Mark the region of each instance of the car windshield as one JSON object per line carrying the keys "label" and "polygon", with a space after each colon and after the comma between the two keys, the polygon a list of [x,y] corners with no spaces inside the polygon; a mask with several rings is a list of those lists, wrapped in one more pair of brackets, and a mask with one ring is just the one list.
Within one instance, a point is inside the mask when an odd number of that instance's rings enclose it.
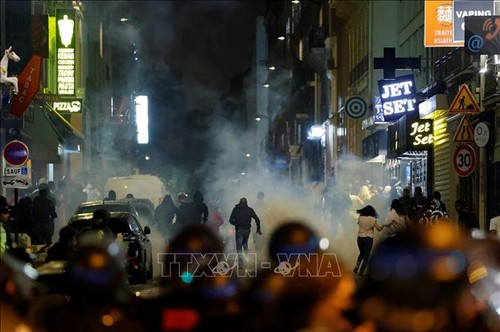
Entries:
{"label": "car windshield", "polygon": [[148,205],[142,204],[134,204],[134,206],[140,216],[145,218],[152,219],[154,214],[154,213]]}

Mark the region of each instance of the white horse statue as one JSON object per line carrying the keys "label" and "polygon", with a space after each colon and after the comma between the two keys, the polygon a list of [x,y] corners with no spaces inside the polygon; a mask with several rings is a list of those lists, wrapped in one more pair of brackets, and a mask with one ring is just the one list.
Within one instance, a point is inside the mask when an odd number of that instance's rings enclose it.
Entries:
{"label": "white horse statue", "polygon": [[13,94],[17,96],[18,90],[18,78],[13,76],[12,77],[8,77],[8,64],[9,60],[16,62],[20,61],[20,57],[14,52],[12,50],[12,46],[11,46],[7,49],[6,49],[3,57],[0,63],[0,73],[1,71],[0,82],[1,84],[7,83],[13,86],[14,87]]}

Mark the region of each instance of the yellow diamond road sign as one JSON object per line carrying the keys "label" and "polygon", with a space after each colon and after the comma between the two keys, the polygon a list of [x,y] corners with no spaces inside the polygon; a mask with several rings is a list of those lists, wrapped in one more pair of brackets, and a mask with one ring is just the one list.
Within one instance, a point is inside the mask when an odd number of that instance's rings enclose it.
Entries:
{"label": "yellow diamond road sign", "polygon": [[459,125],[455,133],[454,138],[454,142],[461,143],[474,142],[474,128],[468,116],[469,115],[464,115],[461,120]]}
{"label": "yellow diamond road sign", "polygon": [[466,84],[463,84],[454,99],[449,109],[449,113],[479,113],[480,111],[479,107],[470,90]]}

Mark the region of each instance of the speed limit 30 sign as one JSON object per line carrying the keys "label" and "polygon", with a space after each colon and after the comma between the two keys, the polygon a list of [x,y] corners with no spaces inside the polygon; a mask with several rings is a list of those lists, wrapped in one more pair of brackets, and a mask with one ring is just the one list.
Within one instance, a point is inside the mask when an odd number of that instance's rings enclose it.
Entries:
{"label": "speed limit 30 sign", "polygon": [[457,146],[453,158],[454,169],[460,177],[466,177],[471,175],[475,169],[476,165],[476,155],[472,146],[465,144],[461,144]]}

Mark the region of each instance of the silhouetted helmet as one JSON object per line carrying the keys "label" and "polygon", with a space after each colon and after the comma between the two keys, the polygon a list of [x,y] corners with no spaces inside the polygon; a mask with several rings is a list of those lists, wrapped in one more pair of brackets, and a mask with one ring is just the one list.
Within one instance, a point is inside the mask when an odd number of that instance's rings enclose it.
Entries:
{"label": "silhouetted helmet", "polygon": [[162,275],[168,277],[161,279],[170,287],[185,286],[191,284],[193,278],[207,270],[210,275],[212,270],[222,258],[224,251],[224,245],[221,238],[205,225],[190,225],[185,228],[175,236],[167,247],[163,268]]}
{"label": "silhouetted helmet", "polygon": [[[417,330],[414,324],[419,323],[417,317],[420,312],[428,312],[432,316],[426,317],[426,327],[429,331],[440,330],[459,331],[453,325],[455,301],[469,284],[467,275],[468,263],[466,252],[470,239],[466,234],[456,231],[451,225],[440,223],[432,227],[407,229],[400,232],[397,236],[386,239],[377,246],[370,260],[367,275],[358,293],[361,316],[365,319],[373,320],[381,330]],[[406,319],[396,318],[405,315]],[[391,325],[396,321],[398,325]]]}
{"label": "silhouetted helmet", "polygon": [[313,230],[302,222],[298,221],[288,221],[277,228],[270,237],[269,244],[269,258],[276,264],[279,260],[279,255],[309,254],[320,252],[319,239]]}
{"label": "silhouetted helmet", "polygon": [[99,244],[95,243],[86,243],[81,246],[67,266],[66,272],[71,286],[72,296],[77,302],[85,302],[100,303],[114,301],[118,295],[118,288],[122,284],[125,277],[124,262],[124,256],[123,252],[118,244],[114,242],[104,243]]}

